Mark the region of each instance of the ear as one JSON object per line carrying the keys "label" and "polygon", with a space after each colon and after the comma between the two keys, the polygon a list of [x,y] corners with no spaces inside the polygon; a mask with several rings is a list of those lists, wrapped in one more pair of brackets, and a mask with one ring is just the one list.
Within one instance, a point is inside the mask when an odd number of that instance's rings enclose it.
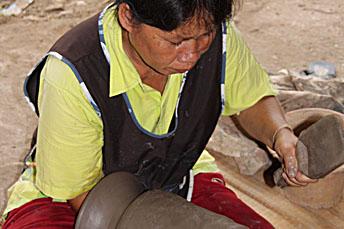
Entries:
{"label": "ear", "polygon": [[132,12],[129,5],[125,3],[123,3],[118,6],[118,18],[119,22],[123,29],[124,29],[129,32],[131,32],[136,25],[134,21],[135,20],[133,16]]}

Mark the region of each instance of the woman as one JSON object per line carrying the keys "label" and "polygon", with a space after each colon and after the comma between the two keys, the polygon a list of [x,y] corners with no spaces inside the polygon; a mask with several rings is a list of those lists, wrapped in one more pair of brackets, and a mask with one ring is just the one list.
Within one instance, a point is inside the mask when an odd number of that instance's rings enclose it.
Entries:
{"label": "woman", "polygon": [[[255,60],[230,21],[234,2],[230,0],[183,1],[179,0],[119,0],[101,13],[85,21],[67,33],[53,46],[48,54],[29,76],[26,82],[26,93],[39,116],[36,154],[30,156],[35,166],[26,169],[17,183],[11,187],[9,202],[4,214],[7,218],[3,228],[42,228],[73,227],[75,216],[88,193],[102,177],[117,171],[133,172],[147,189],[159,188],[182,196],[198,205],[227,216],[239,223],[254,228],[272,228],[269,223],[238,199],[235,194],[225,187],[222,175],[218,171],[212,157],[203,151],[220,115],[235,116],[246,131],[253,137],[276,150],[284,161],[286,172],[282,175],[290,185],[305,185],[312,181],[298,171],[295,153],[297,139],[289,127],[272,89],[267,75]],[[231,204],[222,205],[226,198]]]}

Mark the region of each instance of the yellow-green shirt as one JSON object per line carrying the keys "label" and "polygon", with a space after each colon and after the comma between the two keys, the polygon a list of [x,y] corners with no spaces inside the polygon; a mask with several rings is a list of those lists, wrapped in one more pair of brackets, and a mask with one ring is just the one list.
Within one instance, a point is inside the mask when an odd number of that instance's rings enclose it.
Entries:
{"label": "yellow-green shirt", "polygon": [[[10,211],[32,200],[49,196],[58,201],[64,201],[90,190],[102,177],[102,162],[103,128],[102,121],[97,115],[85,96],[73,72],[69,66],[56,58],[49,56],[41,74],[38,104],[40,112],[36,159],[36,168],[26,169],[19,179],[9,190],[9,200],[4,216]],[[122,43],[121,29],[114,15],[113,7],[106,12],[103,20],[105,39],[110,55],[110,84],[109,97],[123,93],[127,93],[137,119],[142,127],[155,134],[163,134],[167,133],[175,108],[182,79],[182,74],[176,74],[169,76],[165,89],[162,94],[149,86],[142,83],[141,79],[136,70],[123,50]],[[222,115],[233,115],[253,105],[263,97],[276,94],[269,82],[269,77],[252,55],[232,23],[228,22],[227,31],[227,52],[225,90],[225,106]],[[194,167],[194,173],[217,170],[214,159],[205,151]]]}

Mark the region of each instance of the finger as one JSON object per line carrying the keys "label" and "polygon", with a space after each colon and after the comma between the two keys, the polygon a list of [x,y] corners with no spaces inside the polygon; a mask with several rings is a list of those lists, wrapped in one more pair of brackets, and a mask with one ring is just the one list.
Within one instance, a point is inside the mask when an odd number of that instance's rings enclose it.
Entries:
{"label": "finger", "polygon": [[309,184],[309,183],[313,183],[317,182],[317,179],[311,179],[306,176],[299,171],[298,170],[296,177],[294,178],[292,177],[288,177],[288,174],[285,174],[288,178],[290,182],[298,186],[305,186]]}
{"label": "finger", "polygon": [[308,185],[308,183],[302,182],[301,182],[295,178],[289,178],[291,181],[292,182],[298,185],[299,186],[304,186]]}
{"label": "finger", "polygon": [[312,179],[303,174],[299,171],[298,171],[296,176],[295,178],[298,182],[303,183],[314,183],[318,181],[318,179]]}
{"label": "finger", "polygon": [[302,186],[294,182],[289,178],[285,172],[283,172],[282,175],[283,178],[289,186],[292,186],[297,187]]}
{"label": "finger", "polygon": [[296,177],[289,177],[287,173],[285,171],[285,174],[291,183],[295,184],[297,186],[305,186],[309,183],[302,182],[296,179]]}
{"label": "finger", "polygon": [[293,155],[289,154],[284,157],[284,164],[285,170],[289,178],[295,178],[297,174],[298,170],[298,166],[296,157]]}

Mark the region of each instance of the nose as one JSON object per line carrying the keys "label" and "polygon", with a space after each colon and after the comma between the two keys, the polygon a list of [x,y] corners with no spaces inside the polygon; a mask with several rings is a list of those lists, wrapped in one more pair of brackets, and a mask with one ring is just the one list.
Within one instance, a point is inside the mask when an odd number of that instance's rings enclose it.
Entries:
{"label": "nose", "polygon": [[188,64],[189,63],[191,64],[197,62],[200,57],[200,54],[197,52],[192,52],[189,51],[182,53],[179,55],[178,56],[178,60],[179,62]]}
{"label": "nose", "polygon": [[189,39],[191,40],[184,41],[181,46],[178,54],[177,58],[179,62],[189,64],[193,64],[196,62],[197,62],[201,55],[201,51],[200,46],[197,41],[196,39]]}

